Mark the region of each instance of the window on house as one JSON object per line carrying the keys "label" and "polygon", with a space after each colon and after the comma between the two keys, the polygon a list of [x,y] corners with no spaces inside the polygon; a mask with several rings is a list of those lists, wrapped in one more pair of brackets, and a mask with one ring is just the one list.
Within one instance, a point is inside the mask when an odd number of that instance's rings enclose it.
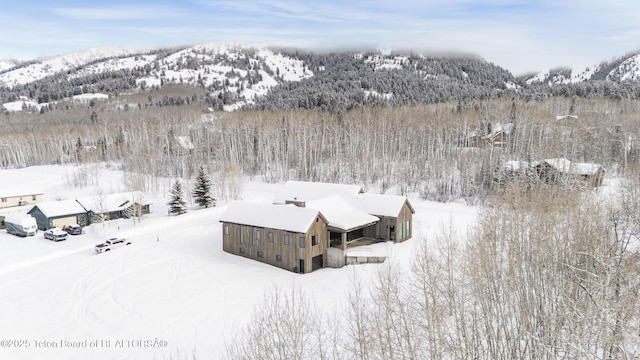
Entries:
{"label": "window on house", "polygon": [[260,230],[256,229],[254,232],[254,235],[252,239],[252,246],[257,246],[259,245],[260,235]]}
{"label": "window on house", "polygon": [[3,202],[7,202],[7,198],[2,198],[1,201]]}
{"label": "window on house", "polygon": [[273,243],[274,239],[274,236],[272,232],[269,232],[268,235],[268,242]]}
{"label": "window on house", "polygon": [[289,245],[290,243],[290,238],[289,234],[285,234],[283,240],[284,245]]}
{"label": "window on house", "polygon": [[244,232],[242,228],[240,228],[240,242],[241,244],[244,243]]}
{"label": "window on house", "polygon": [[318,242],[317,235],[313,235],[312,238],[312,246],[314,246],[318,245]]}
{"label": "window on house", "polygon": [[241,247],[240,249],[239,247],[239,253],[241,254],[245,254],[245,249]]}
{"label": "window on house", "polygon": [[410,221],[406,221],[406,236],[407,238],[411,237],[411,232]]}
{"label": "window on house", "polygon": [[36,201],[37,199],[37,195],[32,195],[32,201]]}
{"label": "window on house", "polygon": [[399,233],[399,237],[398,238],[402,240],[402,239],[406,239],[410,237],[411,236],[410,231],[410,221],[405,221],[401,223],[400,224]]}
{"label": "window on house", "polygon": [[276,261],[278,262],[282,262],[282,256],[280,255],[276,255]]}
{"label": "window on house", "polygon": [[305,238],[306,237],[302,236],[300,237],[299,238],[299,247],[301,248],[305,248]]}
{"label": "window on house", "polygon": [[258,258],[262,258],[264,257],[264,253],[261,251],[257,251],[257,256]]}
{"label": "window on house", "polygon": [[224,234],[227,235],[229,234],[229,229],[228,225],[225,225],[224,228]]}

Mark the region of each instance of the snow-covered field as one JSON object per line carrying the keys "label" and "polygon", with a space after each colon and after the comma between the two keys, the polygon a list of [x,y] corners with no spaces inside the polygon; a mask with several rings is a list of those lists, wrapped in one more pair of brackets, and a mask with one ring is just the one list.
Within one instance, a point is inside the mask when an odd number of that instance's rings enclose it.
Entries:
{"label": "snow-covered field", "polygon": [[[331,309],[346,301],[353,271],[366,280],[380,265],[355,265],[337,269],[322,269],[309,274],[300,275],[222,252],[220,216],[228,204],[203,210],[192,204],[188,214],[167,217],[167,192],[149,194],[155,200],[150,213],[139,223],[123,219],[85,227],[83,235],[71,236],[65,241],[56,243],[44,239],[40,231],[35,237],[19,238],[0,230],[0,359],[164,359],[191,358],[195,354],[198,359],[218,358],[223,349],[225,340],[249,321],[254,307],[273,284],[288,288],[294,284],[305,292],[320,308]],[[408,265],[418,241],[430,241],[442,224],[452,223],[462,230],[475,221],[479,209],[455,203],[446,204],[410,199],[415,210],[413,239],[401,244],[383,244],[373,251],[387,251],[391,261]],[[70,185],[75,169],[70,166],[44,166],[17,170],[0,170],[0,185],[18,181],[25,187],[25,179],[32,178],[36,187],[45,192],[45,202],[96,194],[94,187],[75,188]],[[242,196],[244,201],[270,202],[283,185],[245,180]],[[95,244],[114,236],[130,238],[134,245],[98,255],[92,250]],[[102,170],[100,187],[111,192],[125,191],[121,172],[113,170]],[[51,179],[50,185],[43,186],[41,178]]]}

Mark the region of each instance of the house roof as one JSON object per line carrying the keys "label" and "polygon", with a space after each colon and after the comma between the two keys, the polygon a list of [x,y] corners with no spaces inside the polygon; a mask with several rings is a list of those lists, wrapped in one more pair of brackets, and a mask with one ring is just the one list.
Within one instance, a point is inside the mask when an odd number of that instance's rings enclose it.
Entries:
{"label": "house roof", "polygon": [[514,127],[513,123],[509,123],[503,124],[498,122],[493,124],[492,125],[492,130],[490,134],[486,134],[488,138],[492,138],[498,135],[503,133],[506,134],[510,134]]}
{"label": "house roof", "polygon": [[332,196],[306,202],[306,207],[318,210],[328,221],[328,226],[338,229],[346,231],[366,226],[372,223],[379,222],[379,218],[357,208],[339,195]]}
{"label": "house roof", "polygon": [[550,166],[556,170],[562,172],[568,172],[571,166],[571,162],[568,159],[564,158],[553,158],[549,159],[545,159],[541,162]]}
{"label": "house roof", "polygon": [[361,210],[369,214],[380,216],[386,216],[397,217],[406,202],[413,214],[415,211],[405,196],[375,194],[362,193],[364,194],[359,194],[354,197],[352,203]]}
{"label": "house roof", "polygon": [[42,191],[26,188],[28,187],[14,187],[16,186],[8,188],[0,188],[0,198],[10,198],[23,196],[42,195],[45,193]]}
{"label": "house roof", "polygon": [[285,204],[287,200],[310,201],[319,199],[335,195],[341,195],[347,197],[356,195],[365,191],[360,185],[353,185],[329,183],[315,182],[291,181],[287,181],[281,191],[276,196],[273,201],[274,204]]}
{"label": "house roof", "polygon": [[175,136],[175,138],[181,147],[186,150],[192,150],[194,149],[194,145],[188,136]]}
{"label": "house roof", "polygon": [[556,118],[556,120],[560,120],[571,119],[578,119],[578,116],[576,115],[557,115]]}
{"label": "house roof", "polygon": [[47,218],[69,215],[73,215],[86,213],[87,211],[82,205],[75,200],[63,200],[61,201],[53,201],[40,203],[36,205],[28,212],[30,214],[37,207]]}
{"label": "house roof", "polygon": [[505,162],[503,168],[507,171],[517,172],[518,171],[529,168],[531,166],[529,162],[523,161],[512,160]]}
{"label": "house roof", "polygon": [[599,164],[589,163],[572,163],[571,168],[571,172],[572,174],[581,175],[595,175],[599,170],[603,170],[604,172],[604,168]]}
{"label": "house roof", "polygon": [[318,210],[309,208],[303,208],[292,205],[258,204],[260,203],[231,203],[220,218],[220,222],[226,222],[288,231],[300,233],[306,233],[311,225],[320,214]]}
{"label": "house roof", "polygon": [[554,158],[552,159],[546,159],[542,161],[556,170],[564,173],[576,175],[592,175],[596,174],[600,169],[605,170],[600,164],[590,163],[573,163],[569,160],[565,158]]}
{"label": "house roof", "polygon": [[77,201],[85,208],[89,211],[93,211],[95,213],[103,213],[108,212],[121,211],[136,203],[143,205],[148,205],[152,204],[150,198],[140,191],[136,191],[132,192],[128,192],[111,194],[99,196],[87,197],[79,198]]}

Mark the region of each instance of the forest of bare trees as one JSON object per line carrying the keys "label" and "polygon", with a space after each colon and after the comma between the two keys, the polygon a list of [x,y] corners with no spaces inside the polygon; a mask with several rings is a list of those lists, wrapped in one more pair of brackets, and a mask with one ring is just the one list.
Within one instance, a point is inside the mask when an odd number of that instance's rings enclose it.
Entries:
{"label": "forest of bare trees", "polygon": [[[173,97],[193,99],[180,105],[158,106],[156,100],[168,97],[163,90],[83,104],[71,102],[69,109],[41,114],[5,113],[0,119],[4,131],[0,136],[0,166],[7,168],[46,164],[110,162],[142,177],[139,191],[154,187],[160,177],[192,179],[199,165],[211,169],[213,176],[229,186],[228,176],[237,179],[243,176],[259,177],[268,182],[276,182],[290,179],[363,184],[367,187],[404,194],[417,192],[425,199],[447,201],[463,198],[470,202],[484,199],[503,186],[502,168],[506,161],[530,161],[561,157],[577,162],[597,163],[604,166],[609,176],[636,171],[638,159],[637,101],[556,97],[538,101],[494,100],[408,106],[376,106],[357,108],[341,114],[312,110],[206,112],[205,94],[190,86],[170,88]],[[480,146],[468,146],[470,137],[486,135],[501,127],[509,130],[504,142]],[[576,118],[556,120],[556,115],[575,114]]]}

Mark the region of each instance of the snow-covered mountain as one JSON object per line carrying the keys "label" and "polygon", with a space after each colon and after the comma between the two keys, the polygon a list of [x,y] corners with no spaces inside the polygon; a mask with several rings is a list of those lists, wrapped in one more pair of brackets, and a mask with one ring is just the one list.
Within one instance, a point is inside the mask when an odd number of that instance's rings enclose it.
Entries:
{"label": "snow-covered mountain", "polygon": [[525,83],[530,85],[535,84],[546,84],[550,85],[569,84],[573,84],[588,81],[605,80],[603,81],[619,82],[640,80],[640,53],[632,53],[613,60],[604,62],[583,68],[577,68],[573,69],[561,68],[548,70],[531,76],[524,79]]}
{"label": "snow-covered mountain", "polygon": [[284,81],[297,81],[314,75],[300,61],[266,49],[259,49],[218,44],[202,44],[193,46],[178,48],[148,49],[134,48],[100,48],[33,61],[18,63],[14,61],[0,61],[0,86],[14,92],[13,101],[33,93],[48,92],[47,101],[58,91],[61,96],[54,95],[54,99],[67,98],[71,89],[72,95],[97,91],[91,85],[103,83],[110,79],[111,86],[106,89],[102,88],[97,90],[103,92],[160,86],[170,83],[183,83],[209,88],[215,95],[221,91],[236,94],[235,98],[240,100],[239,105],[249,102],[257,96],[262,95],[270,88]]}
{"label": "snow-covered mountain", "polygon": [[[558,93],[557,89],[540,90],[538,84],[561,86],[599,80],[615,83],[638,79],[640,75],[640,54],[634,54],[582,69],[557,69],[517,79],[509,71],[475,56],[431,56],[406,53],[385,53],[378,51],[359,51],[332,53],[315,53],[289,49],[274,49],[210,43],[170,48],[102,48],[29,61],[0,60],[0,109],[15,111],[26,109],[40,110],[42,106],[81,95],[92,94],[115,95],[160,88],[170,84],[186,84],[204,89],[208,96],[208,105],[213,108],[233,110],[248,106],[259,109],[317,108],[330,111],[345,111],[353,107],[377,103],[410,104],[468,100],[499,97],[538,96],[543,90],[552,96]],[[610,93],[594,87],[590,96],[605,96]]]}
{"label": "snow-covered mountain", "polygon": [[0,84],[7,86],[14,86],[20,84],[26,84],[55,74],[61,72],[68,72],[87,65],[102,59],[115,58],[145,51],[144,49],[138,48],[112,47],[89,49],[84,51],[67,54],[21,63],[17,63],[9,60],[0,61]]}

